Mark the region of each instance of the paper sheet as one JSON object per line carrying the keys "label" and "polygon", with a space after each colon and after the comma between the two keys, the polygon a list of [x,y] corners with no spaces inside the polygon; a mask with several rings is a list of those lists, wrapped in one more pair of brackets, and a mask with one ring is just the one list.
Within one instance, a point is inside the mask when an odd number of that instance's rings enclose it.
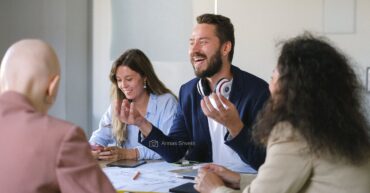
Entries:
{"label": "paper sheet", "polygon": [[[103,168],[103,170],[110,180],[117,191],[118,190],[128,192],[169,192],[169,189],[187,182],[193,181],[191,180],[176,178],[174,173],[168,171],[171,170],[183,168],[172,164],[164,162],[150,162],[136,168],[127,168],[111,167],[107,167]],[[140,171],[140,176],[135,180],[131,179],[137,171]]]}
{"label": "paper sheet", "polygon": [[[145,164],[135,168],[130,168],[108,167],[103,168],[103,170],[108,177],[112,183],[116,190],[127,192],[169,192],[169,189],[187,182],[193,182],[193,180],[178,178],[175,172],[169,172],[176,170],[196,170],[203,165],[183,167],[162,161],[158,161],[150,162],[150,161]],[[234,171],[242,173],[256,173],[256,171],[247,165],[223,165],[226,167]],[[135,180],[132,179],[138,170],[141,172],[140,176]]]}

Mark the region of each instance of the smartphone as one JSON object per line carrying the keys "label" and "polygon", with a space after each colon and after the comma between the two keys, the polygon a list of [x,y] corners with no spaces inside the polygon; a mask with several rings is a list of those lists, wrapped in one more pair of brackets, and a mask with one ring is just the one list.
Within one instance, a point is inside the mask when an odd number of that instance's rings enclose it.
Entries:
{"label": "smartphone", "polygon": [[198,193],[198,192],[194,187],[195,183],[188,182],[188,183],[183,184],[172,188],[168,190],[171,192],[176,193]]}
{"label": "smartphone", "polygon": [[99,145],[95,144],[90,144],[90,146],[93,151],[97,151],[98,150],[103,151],[104,150],[104,146]]}
{"label": "smartphone", "polygon": [[132,168],[137,167],[146,163],[146,161],[144,160],[130,160],[122,159],[124,160],[120,160],[112,162],[107,164],[108,167],[115,167]]}
{"label": "smartphone", "polygon": [[198,173],[198,169],[194,169],[188,168],[186,169],[180,169],[172,170],[168,171],[171,172],[175,173],[176,177],[185,179],[189,179],[194,180]]}
{"label": "smartphone", "polygon": [[184,160],[180,160],[176,162],[174,162],[172,163],[182,167],[188,166],[192,166],[200,163],[196,161]]}

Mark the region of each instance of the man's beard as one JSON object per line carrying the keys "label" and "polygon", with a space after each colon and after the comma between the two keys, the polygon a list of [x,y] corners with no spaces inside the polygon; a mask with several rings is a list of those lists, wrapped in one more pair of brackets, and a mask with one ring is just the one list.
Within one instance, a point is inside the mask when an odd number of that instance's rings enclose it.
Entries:
{"label": "man's beard", "polygon": [[[220,71],[222,66],[222,61],[220,51],[219,49],[218,51],[216,51],[215,55],[214,55],[210,58],[210,62],[207,64],[207,68],[203,71],[198,71],[194,68],[194,64],[193,66],[195,75],[199,78],[204,78],[209,77],[207,78],[211,77]],[[197,55],[201,55],[203,54],[199,54]]]}

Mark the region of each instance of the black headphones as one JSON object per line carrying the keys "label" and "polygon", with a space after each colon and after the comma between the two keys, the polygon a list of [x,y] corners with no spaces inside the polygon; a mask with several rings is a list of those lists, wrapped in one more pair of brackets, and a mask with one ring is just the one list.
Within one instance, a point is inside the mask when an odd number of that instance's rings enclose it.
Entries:
{"label": "black headphones", "polygon": [[[216,84],[215,89],[212,91],[216,93],[221,93],[225,98],[229,97],[231,90],[232,82],[229,80],[225,78],[221,78]],[[207,80],[203,78],[198,81],[197,86],[198,91],[201,96],[207,96],[211,94],[212,92]]]}

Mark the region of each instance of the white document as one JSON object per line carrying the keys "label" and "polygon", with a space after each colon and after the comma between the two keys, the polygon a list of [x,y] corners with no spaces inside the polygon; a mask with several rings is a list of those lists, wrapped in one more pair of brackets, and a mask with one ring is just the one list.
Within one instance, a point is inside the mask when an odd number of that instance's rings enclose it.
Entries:
{"label": "white document", "polygon": [[[169,172],[169,170],[172,170],[184,168],[179,166],[162,161],[160,162],[148,162],[148,163],[135,168],[127,168],[111,167],[107,167],[103,168],[104,173],[106,174],[116,190],[119,190],[127,192],[169,192],[169,189],[187,182],[191,182],[192,180],[177,178],[175,173]],[[140,171],[140,175],[135,181],[131,178],[137,173],[135,172]]]}
{"label": "white document", "polygon": [[[195,171],[194,176],[196,175],[197,169],[204,164],[200,164],[196,166],[191,166],[183,167],[163,161],[158,161],[150,162],[150,161],[145,164],[135,168],[131,168],[109,167],[102,168],[105,174],[106,174],[116,190],[128,192],[169,192],[170,188],[183,184],[187,182],[193,182],[193,180],[179,178],[179,172],[173,172],[178,170]],[[251,174],[258,173],[249,166],[245,164],[241,165],[223,165],[226,167],[236,172],[243,173],[253,173]],[[140,174],[139,177],[135,180],[132,179],[139,170]]]}

